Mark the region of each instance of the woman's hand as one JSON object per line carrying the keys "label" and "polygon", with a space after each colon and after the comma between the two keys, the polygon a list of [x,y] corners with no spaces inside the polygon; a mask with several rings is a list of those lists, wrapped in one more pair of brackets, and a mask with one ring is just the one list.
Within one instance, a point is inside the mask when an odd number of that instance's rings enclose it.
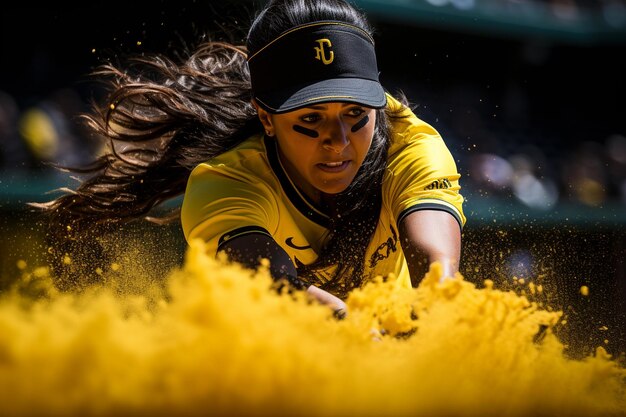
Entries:
{"label": "woman's hand", "polygon": [[344,301],[328,292],[312,285],[306,289],[307,294],[322,304],[329,306],[333,310],[336,317],[342,319],[340,318],[344,318],[347,313],[346,305]]}

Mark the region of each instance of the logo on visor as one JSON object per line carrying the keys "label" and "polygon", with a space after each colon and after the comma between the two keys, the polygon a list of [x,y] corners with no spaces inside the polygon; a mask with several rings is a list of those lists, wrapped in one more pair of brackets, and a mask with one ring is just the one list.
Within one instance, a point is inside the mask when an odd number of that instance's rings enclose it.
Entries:
{"label": "logo on visor", "polygon": [[[332,43],[329,39],[323,38],[315,41],[320,45],[314,48],[316,52],[316,59],[321,60],[323,64],[328,65],[333,62],[334,58],[334,51],[327,51],[324,46],[332,47]],[[326,56],[326,52],[329,52],[329,57]]]}

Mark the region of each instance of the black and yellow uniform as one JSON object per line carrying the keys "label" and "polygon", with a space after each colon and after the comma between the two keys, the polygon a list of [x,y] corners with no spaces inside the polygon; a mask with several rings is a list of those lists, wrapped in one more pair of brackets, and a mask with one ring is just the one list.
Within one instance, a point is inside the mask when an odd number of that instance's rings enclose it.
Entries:
{"label": "black and yellow uniform", "polygon": [[[287,253],[296,266],[314,262],[328,237],[328,217],[320,211],[301,193],[288,176],[279,159],[275,141],[256,134],[228,151],[196,167],[190,175],[182,208],[182,225],[187,242],[198,237],[206,242],[210,252],[216,253],[224,242],[247,233],[263,233],[272,237]],[[460,228],[464,225],[465,219],[462,208],[463,198],[459,193],[459,176],[454,159],[437,131],[414,115],[411,110],[403,106],[402,116],[392,122],[392,136],[388,154],[387,167],[383,180],[381,213],[377,227],[367,250],[364,282],[378,275],[386,276],[393,272],[405,285],[411,285],[408,269],[399,240],[398,225],[407,214],[423,209],[447,211],[458,221]],[[386,104],[395,109],[403,105],[388,95]]]}

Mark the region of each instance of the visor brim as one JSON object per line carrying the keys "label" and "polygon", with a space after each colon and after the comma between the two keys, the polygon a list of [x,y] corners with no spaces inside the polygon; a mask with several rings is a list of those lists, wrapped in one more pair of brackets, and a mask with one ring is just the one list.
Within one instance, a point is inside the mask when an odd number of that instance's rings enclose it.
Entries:
{"label": "visor brim", "polygon": [[283,113],[320,103],[337,102],[345,102],[358,104],[372,108],[383,108],[386,104],[386,97],[384,89],[378,81],[356,78],[337,78],[322,81],[288,90],[272,91],[257,94],[255,98],[260,106],[270,113]]}

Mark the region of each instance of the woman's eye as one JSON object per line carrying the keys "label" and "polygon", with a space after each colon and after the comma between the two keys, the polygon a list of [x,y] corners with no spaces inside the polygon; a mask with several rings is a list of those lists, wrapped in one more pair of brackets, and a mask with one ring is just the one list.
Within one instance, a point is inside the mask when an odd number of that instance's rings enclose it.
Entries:
{"label": "woman's eye", "polygon": [[316,114],[309,114],[301,117],[300,120],[306,123],[312,123],[316,122],[320,120],[320,116]]}
{"label": "woman's eye", "polygon": [[365,113],[365,110],[360,108],[353,108],[349,110],[348,114],[352,117],[358,117]]}

